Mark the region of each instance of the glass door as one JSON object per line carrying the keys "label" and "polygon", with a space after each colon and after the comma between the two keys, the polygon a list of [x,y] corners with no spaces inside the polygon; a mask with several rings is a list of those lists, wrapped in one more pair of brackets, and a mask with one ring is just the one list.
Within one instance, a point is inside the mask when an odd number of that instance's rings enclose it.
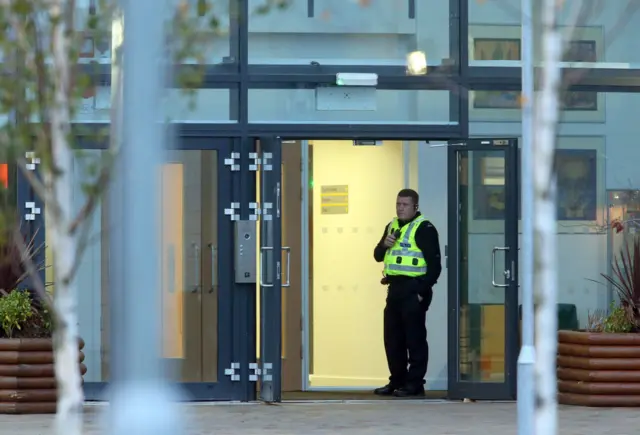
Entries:
{"label": "glass door", "polygon": [[170,379],[182,385],[193,400],[234,400],[233,375],[238,371],[231,364],[232,334],[232,287],[233,265],[231,261],[233,226],[225,210],[231,202],[231,171],[224,161],[231,149],[231,140],[190,138],[181,138],[176,149],[167,152],[160,171],[160,234],[162,286],[161,309],[162,356]]}
{"label": "glass door", "polygon": [[290,282],[289,261],[285,261],[286,271],[283,266],[283,257],[290,258],[290,250],[282,245],[282,230],[281,226],[282,214],[282,166],[282,146],[280,137],[266,137],[259,140],[260,188],[259,263],[260,317],[260,363],[259,394],[260,400],[267,402],[281,402],[282,354],[282,287],[288,287]]}
{"label": "glass door", "polygon": [[519,203],[518,196],[517,141],[513,139],[469,139],[449,142],[448,168],[449,210],[450,222],[448,238],[447,259],[449,290],[449,396],[454,399],[491,400],[507,400],[515,398],[516,385],[516,367],[519,343],[518,332],[518,279],[517,275],[518,249],[518,219]]}

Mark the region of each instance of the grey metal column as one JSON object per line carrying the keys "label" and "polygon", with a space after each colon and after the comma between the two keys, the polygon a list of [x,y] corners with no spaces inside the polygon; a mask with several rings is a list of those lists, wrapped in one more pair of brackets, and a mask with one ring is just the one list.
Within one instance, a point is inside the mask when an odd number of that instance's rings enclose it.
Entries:
{"label": "grey metal column", "polygon": [[113,352],[112,390],[109,426],[113,435],[172,435],[181,432],[179,413],[172,403],[177,397],[163,380],[160,359],[160,314],[158,218],[158,174],[164,142],[164,136],[159,109],[164,72],[163,45],[164,38],[163,27],[167,5],[165,0],[122,0],[124,20],[123,79],[122,153],[115,176],[120,187],[122,220],[117,230],[115,244],[110,256],[118,259],[117,275],[112,283],[112,291],[116,305],[112,306],[113,342]]}
{"label": "grey metal column", "polygon": [[534,92],[533,7],[532,0],[521,0],[522,16],[522,33],[521,37],[522,55],[522,143],[521,157],[522,215],[523,228],[521,276],[520,284],[522,288],[522,345],[518,359],[517,388],[518,435],[531,435],[535,432],[534,425],[535,400],[534,377],[535,352],[534,341],[533,255],[533,198],[534,194],[532,169],[533,103],[535,96]]}

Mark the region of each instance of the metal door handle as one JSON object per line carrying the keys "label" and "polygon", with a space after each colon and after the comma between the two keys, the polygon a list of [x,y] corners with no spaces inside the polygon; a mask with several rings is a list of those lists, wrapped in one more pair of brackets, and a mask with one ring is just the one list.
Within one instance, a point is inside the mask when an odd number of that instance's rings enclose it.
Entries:
{"label": "metal door handle", "polygon": [[287,264],[286,277],[286,282],[281,284],[281,287],[289,287],[291,286],[290,275],[290,266],[291,252],[291,248],[289,247],[282,247],[282,251],[286,253]]}
{"label": "metal door handle", "polygon": [[175,291],[175,248],[173,244],[168,246],[167,258],[168,268],[168,293],[173,294]]}
{"label": "metal door handle", "polygon": [[195,283],[191,293],[197,293],[200,289],[201,285],[200,268],[200,246],[196,243],[192,243],[194,250],[195,259],[194,260],[194,273]]}
{"label": "metal door handle", "polygon": [[265,251],[273,251],[273,247],[267,246],[265,246],[260,248],[260,265],[259,282],[261,287],[274,287],[273,283],[268,284],[263,281],[264,267],[264,262],[263,260]]}
{"label": "metal door handle", "polygon": [[[492,250],[492,285],[495,287],[502,288],[509,287],[509,284],[501,284],[497,283],[495,275],[496,271],[495,269],[496,263],[496,251],[507,251],[511,248],[507,247],[494,247]],[[504,269],[503,274],[508,281],[510,275],[510,271]]]}
{"label": "metal door handle", "polygon": [[211,254],[211,285],[209,293],[213,293],[218,284],[216,279],[217,273],[217,248],[212,244],[214,243],[209,243],[208,247],[210,248]]}

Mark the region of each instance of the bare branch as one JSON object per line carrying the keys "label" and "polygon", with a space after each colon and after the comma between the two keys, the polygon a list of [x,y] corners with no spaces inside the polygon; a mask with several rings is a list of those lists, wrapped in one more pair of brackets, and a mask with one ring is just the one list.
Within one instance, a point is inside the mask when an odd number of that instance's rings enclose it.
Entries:
{"label": "bare branch", "polygon": [[[71,279],[75,276],[81,265],[84,253],[89,245],[91,238],[89,237],[91,232],[91,221],[90,217],[93,213],[94,207],[92,210],[88,212],[89,214],[83,217],[82,220],[77,220],[75,223],[82,228],[78,240],[75,254],[73,258],[73,263],[66,279]],[[78,227],[76,227],[73,232],[77,231]],[[91,196],[95,197],[96,195]]]}
{"label": "bare branch", "polygon": [[[624,10],[619,16],[617,21],[611,29],[611,30],[605,33],[603,50],[609,47],[623,31],[629,23],[640,10],[640,2],[632,0],[628,0],[627,4]],[[589,69],[570,71],[568,74],[565,74],[563,84],[563,89],[566,89],[577,82],[588,73]]]}
{"label": "bare branch", "polygon": [[89,219],[100,202],[106,189],[110,183],[112,164],[108,162],[108,164],[103,165],[96,180],[92,185],[91,193],[85,203],[71,223],[69,227],[69,231],[71,235],[75,235],[78,229],[84,221]]}

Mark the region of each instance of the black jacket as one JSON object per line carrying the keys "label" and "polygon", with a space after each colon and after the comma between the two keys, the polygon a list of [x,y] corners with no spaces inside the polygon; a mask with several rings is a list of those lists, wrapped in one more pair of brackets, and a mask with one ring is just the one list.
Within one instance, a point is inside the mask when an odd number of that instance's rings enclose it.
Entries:
{"label": "black jacket", "polygon": [[[422,282],[419,293],[424,298],[430,289],[436,284],[442,270],[438,231],[431,222],[426,220],[417,227],[415,238],[417,246],[422,252],[427,265],[427,274],[420,278]],[[387,249],[383,244],[384,240],[389,233],[389,223],[385,228],[384,232],[379,242],[374,249],[374,259],[378,262],[383,262]],[[388,277],[390,284],[411,278],[403,276],[392,276]],[[401,228],[420,216],[419,211],[411,221],[404,222],[399,222]]]}

